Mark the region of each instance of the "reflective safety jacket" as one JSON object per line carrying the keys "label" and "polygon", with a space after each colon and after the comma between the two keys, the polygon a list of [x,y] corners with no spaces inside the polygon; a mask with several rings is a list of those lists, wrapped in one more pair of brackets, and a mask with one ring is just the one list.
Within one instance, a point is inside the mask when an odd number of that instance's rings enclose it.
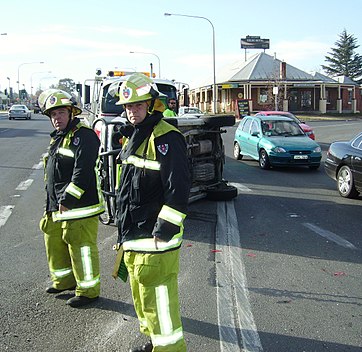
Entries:
{"label": "reflective safety jacket", "polygon": [[168,108],[163,112],[163,116],[166,117],[177,117],[177,113],[174,111]]}
{"label": "reflective safety jacket", "polygon": [[[55,131],[51,133],[51,140],[48,152],[44,158],[45,180],[47,197],[45,210],[52,213],[53,217],[53,221],[70,220],[91,217],[104,212],[104,205],[103,198],[98,180],[98,155],[100,142],[94,131],[81,123],[79,119],[73,119],[64,131]],[[70,210],[61,213],[58,211],[60,203]]]}
{"label": "reflective safety jacket", "polygon": [[[183,135],[174,127],[161,119],[153,128],[134,153],[121,160],[122,166],[120,185],[117,196],[117,209],[118,243],[123,244],[124,251],[153,252],[162,252],[179,248],[182,242],[183,224],[186,215],[190,186],[190,176],[186,150],[186,145]],[[132,137],[128,139],[123,137],[122,149],[127,148],[128,143],[132,143]],[[160,238],[156,249],[153,236]],[[142,128],[141,124],[134,128]],[[152,119],[152,115],[146,118]]]}

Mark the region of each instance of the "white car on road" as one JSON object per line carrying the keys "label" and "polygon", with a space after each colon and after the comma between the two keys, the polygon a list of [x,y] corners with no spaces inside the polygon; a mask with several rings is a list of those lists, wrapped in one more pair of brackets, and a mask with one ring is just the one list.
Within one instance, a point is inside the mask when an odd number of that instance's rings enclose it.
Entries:
{"label": "white car on road", "polygon": [[11,106],[8,112],[8,116],[9,120],[17,118],[22,118],[30,120],[31,118],[31,112],[27,107],[26,105],[19,104],[15,104]]}
{"label": "white car on road", "polygon": [[180,107],[179,106],[178,115],[180,117],[186,117],[190,116],[197,117],[203,116],[204,114],[201,110],[195,107],[191,107],[184,106]]}

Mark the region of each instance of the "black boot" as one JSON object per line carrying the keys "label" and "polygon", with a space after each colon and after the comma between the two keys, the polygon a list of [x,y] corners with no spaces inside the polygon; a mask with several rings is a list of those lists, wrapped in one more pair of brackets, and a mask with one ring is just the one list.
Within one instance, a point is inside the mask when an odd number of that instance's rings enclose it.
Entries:
{"label": "black boot", "polygon": [[149,341],[143,345],[129,350],[129,352],[152,352],[153,346],[153,345],[151,341]]}
{"label": "black boot", "polygon": [[64,289],[58,289],[52,286],[46,288],[46,293],[53,294],[55,294],[63,292],[69,290],[74,290],[75,288],[75,286],[70,288]]}
{"label": "black boot", "polygon": [[87,305],[99,299],[99,297],[89,298],[85,296],[75,296],[67,300],[66,304],[74,308],[77,308],[82,306]]}

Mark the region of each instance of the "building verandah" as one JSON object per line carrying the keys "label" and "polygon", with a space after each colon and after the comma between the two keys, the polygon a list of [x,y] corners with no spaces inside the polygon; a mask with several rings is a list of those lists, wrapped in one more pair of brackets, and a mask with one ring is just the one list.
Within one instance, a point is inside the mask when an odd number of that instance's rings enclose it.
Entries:
{"label": "building verandah", "polygon": [[[217,84],[217,108],[219,113],[237,113],[238,100],[248,100],[250,112],[255,112],[263,110],[280,110],[301,113],[358,113],[362,110],[361,93],[358,84],[346,77],[331,78],[318,73],[311,75],[272,57],[264,53],[260,53],[244,63],[239,71],[228,79],[224,80]],[[212,109],[212,85],[197,88],[190,89],[189,94],[190,105],[209,113]]]}

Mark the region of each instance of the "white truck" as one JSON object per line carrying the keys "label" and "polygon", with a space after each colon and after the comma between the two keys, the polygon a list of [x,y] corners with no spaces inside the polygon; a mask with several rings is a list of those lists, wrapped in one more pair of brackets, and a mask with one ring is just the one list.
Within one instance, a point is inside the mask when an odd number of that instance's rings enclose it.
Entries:
{"label": "white truck", "polygon": [[[101,71],[97,69],[95,78],[86,80],[84,86],[84,106],[88,114],[84,117],[88,125],[92,126],[94,121],[101,118],[105,118],[121,116],[124,110],[122,105],[115,105],[118,99],[110,90],[112,84],[124,81],[128,76],[134,72],[120,71],[108,71],[106,75],[103,77]],[[172,81],[161,79],[153,79],[159,90],[167,96],[167,97],[177,99],[177,89],[175,85]],[[146,71],[142,73],[149,75]],[[166,98],[164,98],[164,102],[166,105]],[[89,83],[93,83],[91,87]],[[79,89],[80,93],[83,89]]]}
{"label": "white truck", "polygon": [[[223,140],[221,135],[227,131],[222,126],[233,126],[235,122],[235,115],[194,115],[188,113],[188,117],[165,118],[166,121],[176,126],[183,134],[187,143],[187,150],[192,184],[188,202],[193,202],[202,198],[207,198],[211,200],[230,200],[237,196],[237,189],[229,185],[223,178],[223,168],[225,160]],[[101,141],[100,158],[100,173],[101,187],[106,203],[106,213],[102,215],[100,219],[102,223],[107,224],[114,223],[116,210],[115,201],[117,180],[116,179],[116,158],[121,149],[120,138],[120,126],[124,124],[126,120],[123,107],[115,104],[118,100],[112,92],[112,83],[123,81],[128,77],[121,75],[116,71],[105,77],[96,77],[93,81],[92,99],[90,99],[90,87],[85,86],[85,105],[88,109],[89,115],[86,119],[96,132]],[[168,97],[177,98],[177,89],[172,81],[153,79],[160,91]]]}

